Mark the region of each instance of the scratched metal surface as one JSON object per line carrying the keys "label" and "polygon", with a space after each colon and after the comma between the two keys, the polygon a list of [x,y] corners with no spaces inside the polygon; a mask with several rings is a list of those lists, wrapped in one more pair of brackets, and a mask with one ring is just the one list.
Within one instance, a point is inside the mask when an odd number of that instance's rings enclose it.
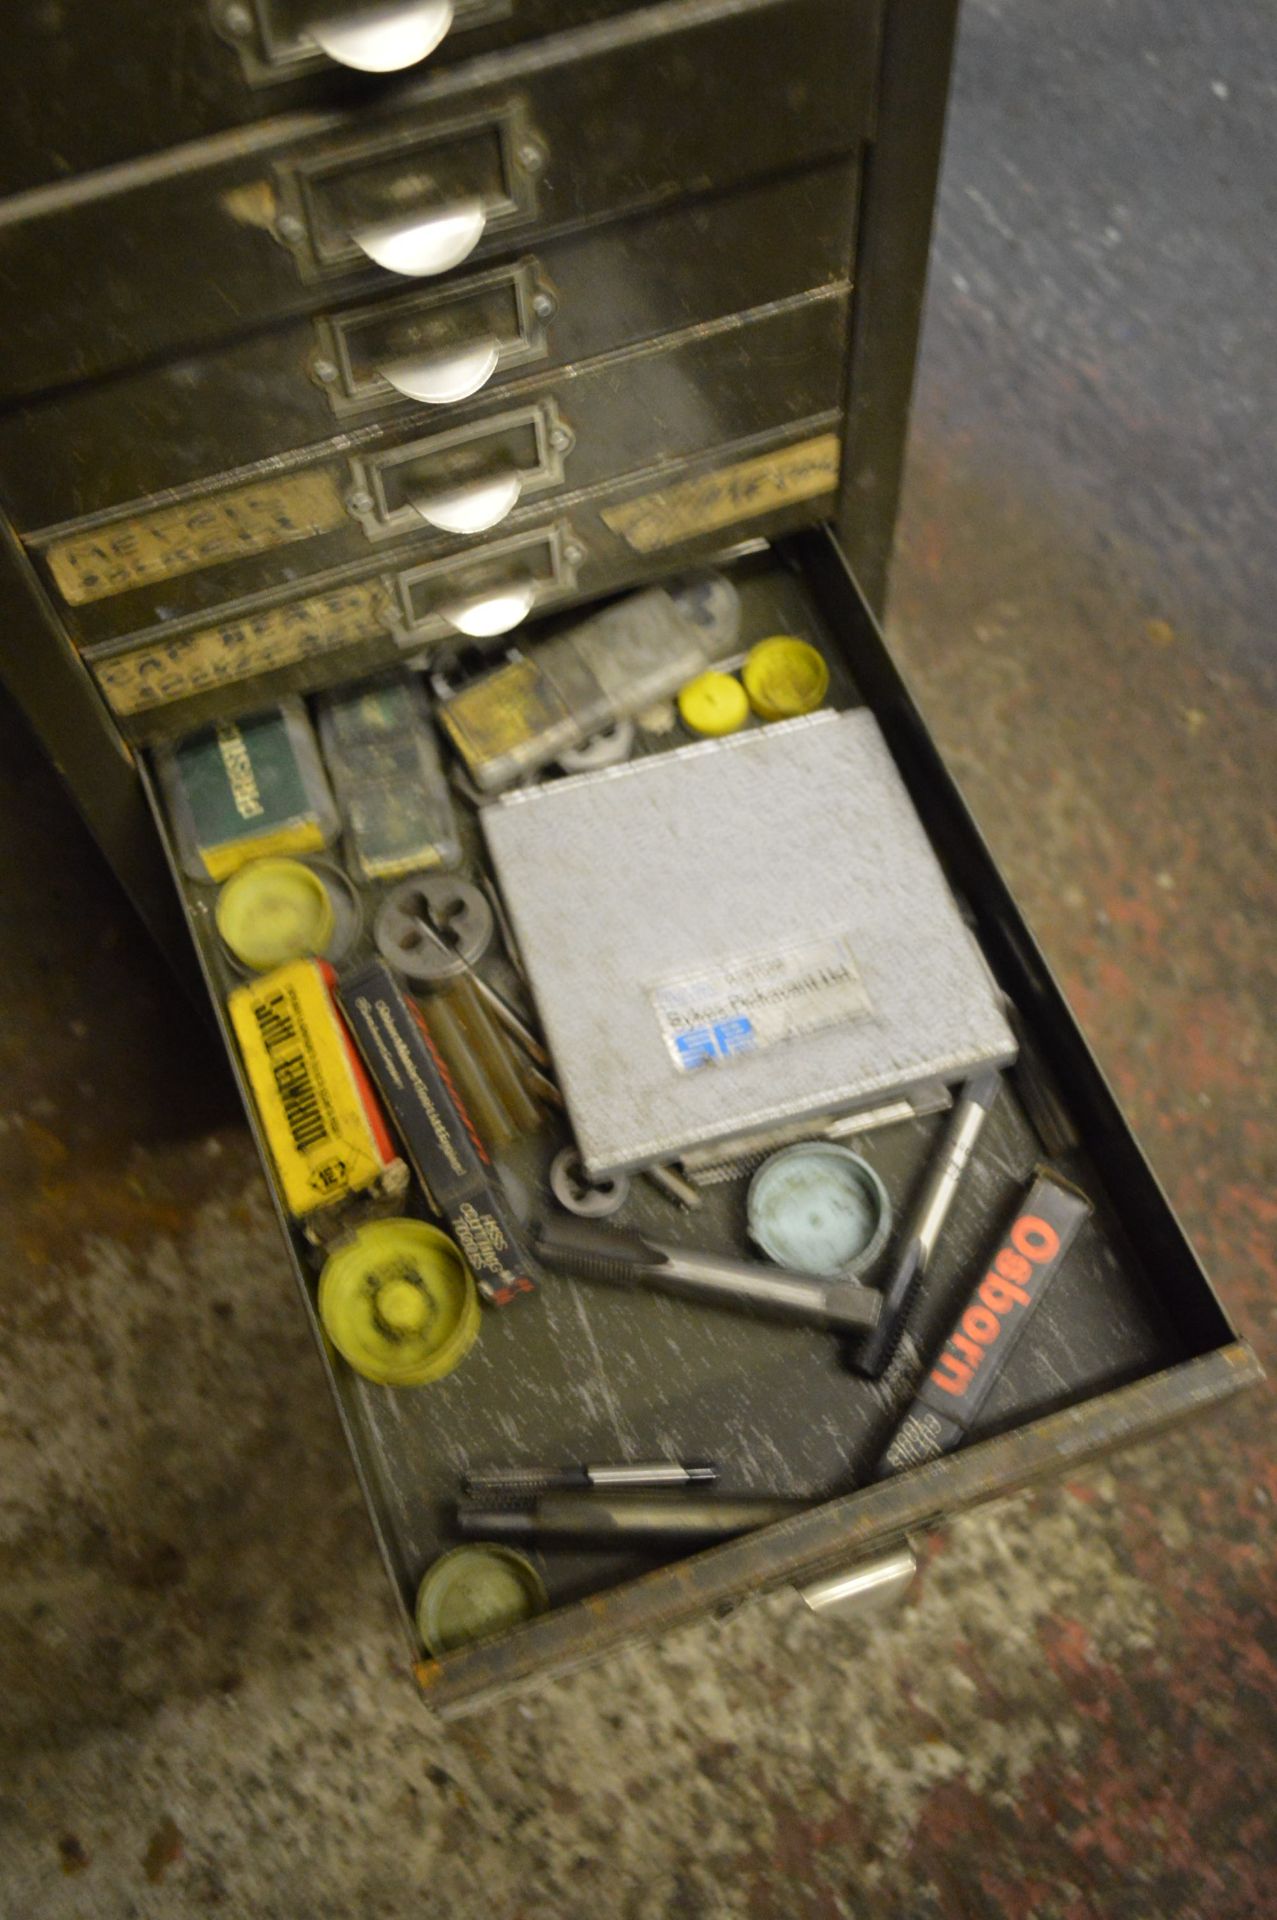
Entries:
{"label": "scratched metal surface", "polygon": [[[453,1376],[422,1389],[393,1391],[368,1384],[332,1356],[335,1382],[374,1505],[374,1517],[406,1606],[431,1559],[455,1542],[452,1511],[464,1469],[485,1462],[549,1462],[655,1454],[712,1455],[724,1464],[724,1491],[766,1491],[820,1500],[857,1486],[891,1429],[878,1392],[847,1368],[837,1340],[819,1331],[780,1325],[661,1296],[551,1277],[537,1298],[485,1313],[480,1340]],[[1110,1224],[1099,1215],[1087,1226],[985,1410],[980,1430],[986,1433],[1069,1403],[1183,1358]],[[926,1341],[942,1339],[968,1276],[990,1250],[1042,1152],[1008,1081],[999,1098],[927,1279],[916,1322]],[[833,696],[841,706],[857,705],[857,693],[833,636],[822,631],[794,575],[759,558],[741,564],[742,645],[782,630],[818,640],[831,660]],[[639,1178],[619,1220],[685,1243],[746,1253],[743,1178],[707,1189],[702,1213],[686,1216]],[[899,1220],[945,1122],[936,1116],[877,1130],[855,1143],[881,1174]],[[554,1602],[580,1598],[660,1564],[663,1555],[553,1548],[534,1553]],[[566,1135],[551,1128],[503,1157],[532,1193],[542,1186],[549,1158]],[[211,917],[213,889],[190,886],[187,903],[214,974],[228,991],[236,980],[218,950]],[[313,1311],[316,1261],[298,1237],[293,1248]],[[643,734],[641,751],[661,751],[686,739],[676,727]],[[483,964],[509,988],[513,980],[495,955]],[[478,844],[477,823],[464,821],[471,857]],[[1080,1162],[1069,1171],[1094,1190]]]}
{"label": "scratched metal surface", "polygon": [[[824,712],[684,748],[675,756],[599,771],[577,781],[513,793],[485,813],[484,828],[587,1169],[600,1173],[634,1169],[734,1135],[889,1101],[1009,1060],[1015,1049],[1006,1019],[873,715],[863,708],[840,716]],[[851,955],[856,1015],[788,1036],[712,1072],[673,1070],[669,1037],[655,1017],[660,989],[699,979],[701,995],[722,999],[724,975],[757,958],[811,946],[813,940]],[[583,937],[565,943],[562,930],[578,915]]]}

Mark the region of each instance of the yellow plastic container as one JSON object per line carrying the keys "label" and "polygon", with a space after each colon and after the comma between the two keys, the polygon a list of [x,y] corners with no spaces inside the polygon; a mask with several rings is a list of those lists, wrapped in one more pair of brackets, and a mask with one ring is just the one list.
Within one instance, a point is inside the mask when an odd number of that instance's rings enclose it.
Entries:
{"label": "yellow plastic container", "polygon": [[229,951],[247,966],[260,972],[308,956],[322,955],[334,936],[335,910],[322,876],[300,861],[283,858],[257,859],[240,868],[222,887],[214,910],[218,932]]}
{"label": "yellow plastic container", "polygon": [[744,688],[734,676],[722,672],[710,671],[696,677],[679,691],[677,704],[684,723],[692,732],[711,737],[727,735],[743,728],[749,717],[749,701]]}
{"label": "yellow plastic container", "polygon": [[422,1385],[443,1377],[459,1364],[478,1336],[481,1314],[476,1285],[455,1244],[439,1229],[415,1219],[394,1219],[368,1223],[329,1256],[319,1280],[318,1302],[321,1321],[334,1346],[359,1374],[382,1385],[396,1386]]}
{"label": "yellow plastic container", "polygon": [[793,636],[776,636],[757,643],[749,652],[742,673],[744,688],[753,711],[764,721],[775,721],[807,714],[820,707],[828,691],[829,673],[826,661],[817,648]]}
{"label": "yellow plastic container", "polygon": [[290,963],[236,989],[228,999],[228,1011],[282,1193],[291,1214],[301,1219],[380,1182],[395,1159],[395,1148],[328,988],[329,970],[323,962],[308,959]]}
{"label": "yellow plastic container", "polygon": [[505,1632],[549,1607],[548,1595],[538,1570],[524,1557],[503,1546],[474,1543],[452,1549],[433,1564],[421,1582],[416,1603],[416,1624],[427,1651],[437,1656],[455,1647]]}

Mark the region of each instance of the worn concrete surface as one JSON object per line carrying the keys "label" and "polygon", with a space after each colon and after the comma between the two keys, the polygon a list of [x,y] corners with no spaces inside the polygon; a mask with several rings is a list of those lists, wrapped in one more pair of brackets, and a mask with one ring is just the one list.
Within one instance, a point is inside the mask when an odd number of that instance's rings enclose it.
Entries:
{"label": "worn concrete surface", "polygon": [[[380,1572],[246,1141],[216,1060],[10,715],[0,745],[0,918],[3,1205],[0,1665],[0,1911],[16,1920],[221,1913],[253,1920],[452,1914],[831,1920],[852,1915],[1231,1920],[1273,1912],[1277,1714],[1271,1398],[1267,1394],[1053,1491],[965,1521],[930,1551],[916,1600],[893,1625],[841,1636],[769,1602],[444,1735],[425,1721],[403,1677]],[[1273,1355],[1272,908],[1272,664],[1274,400],[1272,217],[1277,29],[1265,8],[1184,0],[968,0],[892,625],[937,729],[1235,1317]]]}

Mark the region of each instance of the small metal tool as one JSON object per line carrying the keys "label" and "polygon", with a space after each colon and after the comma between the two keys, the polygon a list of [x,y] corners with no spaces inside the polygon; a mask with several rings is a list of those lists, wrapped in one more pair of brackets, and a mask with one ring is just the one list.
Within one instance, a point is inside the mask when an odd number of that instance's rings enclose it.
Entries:
{"label": "small metal tool", "polygon": [[529,1497],[543,1492],[588,1489],[680,1488],[717,1482],[721,1468],[713,1461],[668,1459],[614,1463],[587,1463],[560,1467],[526,1466],[500,1466],[474,1469],[463,1476],[463,1490],[471,1497],[490,1495]]}
{"label": "small metal tool", "polygon": [[486,1003],[494,1016],[534,1063],[544,1068],[552,1066],[551,1056],[519,1014],[499,992],[483,979],[469,963],[464,963],[466,974],[475,990]]}
{"label": "small metal tool", "polygon": [[526,979],[526,975],[516,938],[498,887],[486,873],[480,873],[479,884],[493,911],[508,957],[521,978]]}
{"label": "small metal tool", "polygon": [[494,931],[494,918],[488,902],[477,888],[450,875],[416,876],[397,885],[385,898],[377,914],[373,933],[380,956],[410,985],[429,988],[466,976],[488,948]]}
{"label": "small metal tool", "polygon": [[421,996],[418,1011],[452,1075],[460,1098],[489,1148],[499,1148],[515,1138],[539,1131],[545,1117],[534,1101],[523,1077],[523,1058],[508,1035],[491,1016],[468,975],[439,992]]}
{"label": "small metal tool", "polygon": [[[482,891],[466,882],[440,880],[418,885],[415,898],[405,899],[404,914],[416,912],[422,934],[432,939],[436,948],[455,963],[453,970],[462,974],[511,1036],[540,1067],[550,1067],[551,1056],[513,1006],[477,972],[474,962],[489,945],[494,925],[494,914]],[[421,955],[417,965],[436,966],[435,953],[428,948],[422,956],[420,941],[414,942],[409,931],[399,931],[399,945]],[[487,928],[479,953],[470,951],[476,945],[475,922]],[[429,976],[434,980],[451,976],[435,972]],[[403,961],[391,960],[405,972]]]}
{"label": "small metal tool", "polygon": [[524,1078],[530,1092],[556,1110],[563,1110],[565,1105],[562,1093],[555,1081],[528,1060],[523,1069]]}
{"label": "small metal tool", "polygon": [[673,1246],[634,1232],[622,1232],[562,1214],[532,1228],[539,1254],[550,1267],[577,1277],[622,1287],[646,1286],[718,1305],[741,1308],[846,1333],[863,1334],[875,1328],[882,1308],[880,1294],[855,1282],[826,1280],[756,1263]]}
{"label": "small metal tool", "polygon": [[698,1211],[703,1205],[703,1200],[695,1185],[670,1165],[654,1165],[643,1170],[645,1178],[674,1203],[688,1211]]}
{"label": "small metal tool", "polygon": [[802,1513],[811,1505],[809,1501],[785,1498],[694,1496],[683,1493],[601,1493],[576,1491],[543,1494],[531,1506],[522,1509],[460,1504],[457,1510],[457,1528],[464,1536],[491,1539],[591,1540],[606,1543],[661,1541],[689,1544],[732,1537]]}
{"label": "small metal tool", "polygon": [[572,1214],[582,1218],[606,1218],[619,1211],[628,1198],[630,1185],[628,1177],[622,1174],[593,1181],[586,1173],[575,1148],[568,1146],[560,1150],[552,1162],[549,1173],[549,1183],[555,1198]]}
{"label": "small metal tool", "polygon": [[875,1380],[883,1373],[892,1358],[964,1172],[1001,1083],[997,1071],[981,1073],[967,1083],[951,1115],[940,1150],[929,1171],[916,1204],[907,1235],[882,1289],[882,1313],[876,1328],[850,1358],[855,1370]]}
{"label": "small metal tool", "polygon": [[753,1173],[769,1154],[790,1145],[809,1140],[844,1141],[859,1134],[949,1109],[953,1100],[947,1088],[938,1083],[932,1088],[916,1090],[909,1097],[839,1116],[827,1116],[789,1126],[770,1129],[730,1142],[685,1151],[679,1158],[683,1169],[700,1186],[715,1185]]}
{"label": "small metal tool", "polygon": [[431,994],[421,1014],[435,1047],[444,1060],[463,1105],[490,1152],[508,1145],[519,1131],[534,1131],[539,1116],[521,1085],[519,1089],[532,1112],[532,1121],[525,1129],[516,1126],[491,1073],[490,1063],[472,1041],[449,994]]}

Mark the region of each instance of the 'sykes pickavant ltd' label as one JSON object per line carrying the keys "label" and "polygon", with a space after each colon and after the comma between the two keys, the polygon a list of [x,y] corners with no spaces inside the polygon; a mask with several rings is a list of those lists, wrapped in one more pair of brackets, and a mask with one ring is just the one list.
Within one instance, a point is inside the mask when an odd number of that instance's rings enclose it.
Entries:
{"label": "'sykes pickavant ltd' label", "polygon": [[653,987],[649,995],[673,1063],[681,1073],[732,1061],[791,1039],[865,1017],[872,1009],[848,940],[832,934],[721,964]]}

